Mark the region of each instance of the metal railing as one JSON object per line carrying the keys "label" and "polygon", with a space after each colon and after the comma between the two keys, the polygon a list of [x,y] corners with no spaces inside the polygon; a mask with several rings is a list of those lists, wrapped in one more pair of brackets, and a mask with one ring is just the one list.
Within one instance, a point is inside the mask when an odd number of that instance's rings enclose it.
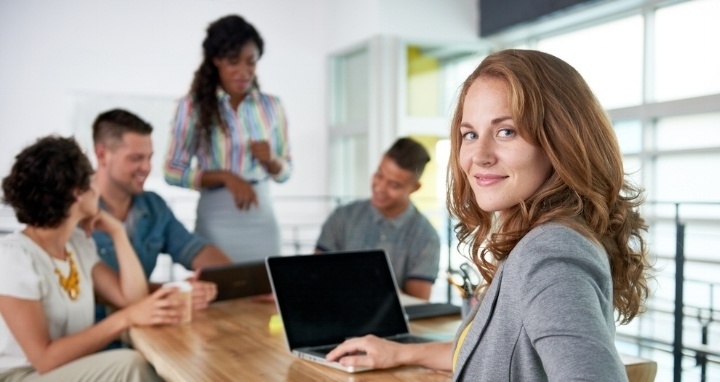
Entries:
{"label": "metal railing", "polygon": [[[688,257],[687,250],[689,246],[688,237],[688,224],[692,224],[692,220],[701,221],[705,224],[712,223],[717,225],[720,220],[720,214],[709,217],[705,216],[695,220],[692,216],[684,218],[681,212],[682,207],[720,207],[720,203],[676,202],[648,202],[652,206],[668,205],[674,207],[675,244],[672,259],[674,266],[674,297],[672,302],[673,330],[673,340],[670,342],[643,336],[621,335],[626,340],[635,341],[639,344],[655,346],[662,345],[657,349],[665,351],[670,345],[673,357],[673,381],[681,382],[683,373],[683,359],[690,356],[696,360],[696,366],[700,368],[700,382],[706,382],[709,363],[720,364],[720,347],[709,344],[711,325],[716,322],[714,302],[714,289],[718,284],[711,281],[684,277],[686,265],[694,263],[706,266],[716,266],[720,270],[720,261],[711,258],[702,259],[698,258],[692,259]],[[694,306],[685,303],[686,286],[689,281],[695,284],[705,284],[709,290],[708,306]],[[687,331],[686,326],[686,318],[696,318],[700,327],[700,344],[687,344],[684,338]],[[717,259],[717,255],[720,250],[720,246],[709,245],[702,249],[712,251]],[[648,312],[665,313],[671,313],[666,310],[650,307]],[[697,312],[694,316],[687,313],[686,308]],[[720,230],[716,238],[720,244]],[[655,258],[664,259],[660,255]],[[667,256],[664,260],[671,260]],[[658,220],[663,218],[658,216]]]}

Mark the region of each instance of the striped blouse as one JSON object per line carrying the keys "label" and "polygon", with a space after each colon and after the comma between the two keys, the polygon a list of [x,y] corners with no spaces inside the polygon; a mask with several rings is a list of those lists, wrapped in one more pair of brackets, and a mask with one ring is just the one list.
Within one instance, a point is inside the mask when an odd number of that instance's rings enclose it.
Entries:
{"label": "striped blouse", "polygon": [[[218,104],[221,116],[228,126],[227,134],[217,127],[212,129],[210,151],[205,144],[199,145],[196,133],[199,121],[199,108],[193,101],[191,95],[185,96],[179,103],[176,117],[172,127],[164,169],[165,180],[168,184],[199,190],[202,171],[227,170],[250,182],[262,181],[271,178],[278,182],[284,182],[290,177],[292,170],[285,112],[278,97],[262,94],[255,87],[243,100],[235,111],[231,108],[229,95],[220,89],[218,91]],[[281,164],[281,171],[275,175],[268,173],[262,165],[252,156],[248,142],[267,140],[275,157]]]}

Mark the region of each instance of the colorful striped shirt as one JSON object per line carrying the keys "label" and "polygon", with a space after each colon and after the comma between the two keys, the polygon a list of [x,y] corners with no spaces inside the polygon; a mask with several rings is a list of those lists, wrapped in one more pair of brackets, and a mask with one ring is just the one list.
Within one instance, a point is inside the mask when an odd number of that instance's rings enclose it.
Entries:
{"label": "colorful striped shirt", "polygon": [[[284,182],[290,177],[292,170],[288,140],[286,115],[278,97],[263,94],[254,87],[235,110],[231,107],[229,95],[220,89],[218,91],[218,105],[221,117],[227,125],[227,133],[217,126],[212,129],[209,149],[207,144],[199,144],[196,132],[199,122],[199,107],[194,103],[191,95],[185,96],[179,103],[175,120],[172,127],[164,169],[165,180],[168,184],[199,190],[202,171],[228,170],[249,182],[261,181],[271,178],[278,182]],[[252,155],[249,148],[250,141],[264,141],[268,141],[274,156],[281,164],[281,171],[274,175],[269,173]]]}

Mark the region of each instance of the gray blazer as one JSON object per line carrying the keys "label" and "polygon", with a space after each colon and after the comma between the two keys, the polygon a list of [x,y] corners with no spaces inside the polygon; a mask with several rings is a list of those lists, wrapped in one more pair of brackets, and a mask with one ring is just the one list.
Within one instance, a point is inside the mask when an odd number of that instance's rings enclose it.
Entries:
{"label": "gray blazer", "polygon": [[558,224],[545,224],[530,231],[501,263],[483,300],[460,329],[459,334],[466,325],[472,324],[460,349],[453,377],[454,381],[564,381],[627,381],[626,371],[614,345],[615,326],[613,302],[613,290],[609,262],[603,248],[574,230]]}

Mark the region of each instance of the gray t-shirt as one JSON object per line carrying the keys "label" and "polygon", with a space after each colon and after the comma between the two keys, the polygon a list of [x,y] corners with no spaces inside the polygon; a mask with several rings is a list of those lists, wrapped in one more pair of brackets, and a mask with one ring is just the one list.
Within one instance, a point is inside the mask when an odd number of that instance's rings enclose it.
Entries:
{"label": "gray t-shirt", "polygon": [[337,208],[324,223],[316,247],[319,251],[335,251],[377,249],[383,249],[387,253],[392,265],[398,285],[402,288],[408,279],[418,279],[434,282],[438,274],[440,247],[438,234],[427,218],[418,211],[411,202],[406,210],[393,219],[388,219],[366,199]]}

